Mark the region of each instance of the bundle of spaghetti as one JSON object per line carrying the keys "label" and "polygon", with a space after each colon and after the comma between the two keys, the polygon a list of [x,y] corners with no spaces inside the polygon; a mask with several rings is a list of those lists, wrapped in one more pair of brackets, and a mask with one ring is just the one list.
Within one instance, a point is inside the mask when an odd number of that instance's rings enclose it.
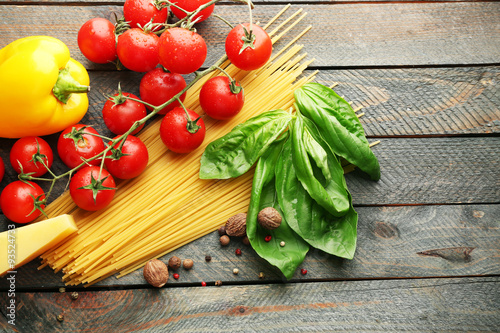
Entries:
{"label": "bundle of spaghetti", "polygon": [[[78,208],[72,201],[69,193],[65,193],[48,206],[46,212],[50,217],[66,213],[72,214],[80,230],[61,244],[42,255],[42,267],[49,266],[57,272],[63,271],[63,280],[68,285],[86,284],[90,285],[117,273],[121,277],[141,267],[151,259],[160,257],[190,242],[215,230],[231,216],[247,210],[250,198],[253,172],[249,171],[240,177],[224,180],[201,180],[198,176],[201,155],[209,143],[229,132],[236,125],[264,111],[278,109],[289,109],[293,104],[293,91],[315,77],[315,72],[306,77],[302,74],[312,60],[304,61],[306,54],[299,54],[303,47],[294,43],[311,28],[309,26],[275,54],[264,68],[250,72],[242,71],[226,61],[220,66],[244,87],[245,105],[238,115],[229,121],[217,121],[203,115],[206,128],[206,136],[203,144],[195,151],[182,155],[168,151],[159,137],[160,118],[149,125],[138,135],[148,147],[149,155],[148,167],[141,175],[133,179],[120,182],[113,201],[106,209],[95,212],[88,212]],[[194,84],[188,91],[184,104],[199,114],[204,114],[198,102],[199,91],[206,80],[221,74],[216,71]],[[269,33],[274,43],[300,21],[305,14],[297,18],[299,10]],[[264,27],[269,27],[288,7],[288,5]],[[291,21],[294,21],[282,33],[276,34]]]}

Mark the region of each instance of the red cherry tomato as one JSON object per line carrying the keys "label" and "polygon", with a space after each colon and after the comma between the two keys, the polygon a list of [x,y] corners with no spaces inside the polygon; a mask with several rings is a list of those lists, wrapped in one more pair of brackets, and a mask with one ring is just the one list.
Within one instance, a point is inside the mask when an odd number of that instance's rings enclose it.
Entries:
{"label": "red cherry tomato", "polygon": [[205,135],[205,125],[203,121],[198,114],[191,110],[187,109],[188,115],[189,113],[190,122],[188,123],[184,109],[179,106],[166,114],[161,123],[160,128],[160,137],[169,150],[179,153],[188,153],[199,147],[203,142]]}
{"label": "red cherry tomato", "polygon": [[[89,126],[81,124],[76,124],[65,129],[61,134],[58,140],[57,147],[59,156],[65,165],[72,169],[78,166],[83,162],[82,158],[87,159],[94,157],[105,149],[103,141],[99,137],[85,133],[99,134],[96,130]],[[101,161],[99,157],[87,163],[91,165],[99,165]]]}
{"label": "red cherry tomato", "polygon": [[120,153],[117,149],[120,145],[119,141],[106,156],[105,165],[107,169],[114,177],[122,179],[128,179],[136,177],[142,173],[147,166],[149,157],[146,145],[137,137],[128,135]]}
{"label": "red cherry tomato", "polygon": [[272,51],[272,43],[268,34],[256,24],[252,24],[252,33],[255,37],[253,43],[254,47],[247,47],[243,49],[244,45],[244,40],[246,35],[245,31],[250,32],[249,23],[241,24],[232,29],[228,35],[225,42],[225,51],[230,61],[238,68],[247,71],[254,70],[262,67],[270,58]]}
{"label": "red cherry tomato", "polygon": [[203,64],[207,55],[207,47],[205,41],[198,33],[182,28],[175,27],[167,30],[161,34],[159,45],[159,60],[161,65],[171,72],[182,74],[189,74],[199,69]]}
{"label": "red cherry tomato", "polygon": [[76,174],[72,176],[69,187],[71,197],[77,206],[85,210],[94,211],[102,209],[109,205],[113,198],[116,190],[115,187],[116,185],[114,180],[110,173],[104,169],[100,170],[100,167],[96,166],[88,166],[79,170]]}
{"label": "red cherry tomato", "polygon": [[93,18],[82,25],[78,33],[77,39],[79,48],[85,57],[91,61],[97,63],[107,63],[116,60],[117,56],[116,51],[115,28],[113,24],[109,20],[102,18]]}
{"label": "red cherry tomato", "polygon": [[[103,107],[102,114],[104,122],[108,129],[115,134],[122,134],[128,131],[136,121],[140,120],[147,116],[146,107],[142,103],[124,98],[123,96],[133,97],[131,98],[139,99],[136,95],[124,92],[116,93],[113,98],[109,98],[105,103]],[[132,134],[138,133],[144,126],[144,123],[131,133]]]}
{"label": "red cherry tomato", "polygon": [[1,157],[0,158],[0,183],[2,180],[5,172],[5,168],[4,163]]}
{"label": "red cherry tomato", "polygon": [[119,36],[117,44],[117,52],[120,62],[127,68],[133,71],[140,72],[146,72],[151,70],[157,66],[159,61],[158,56],[158,47],[159,37],[152,32],[148,33],[144,32],[142,29],[136,28],[128,30]]}
{"label": "red cherry tomato", "polygon": [[[140,85],[140,95],[142,100],[155,106],[159,106],[166,102],[179,93],[186,87],[186,83],[183,77],[179,74],[167,72],[160,68],[156,68],[145,74],[141,80]],[[164,114],[176,107],[180,107],[180,103],[178,101],[174,101],[158,112],[160,114]],[[186,93],[183,93],[180,97],[181,102],[185,100]],[[152,109],[149,106],[148,109]]]}
{"label": "red cherry tomato", "polygon": [[[154,5],[154,1],[148,0],[126,0],[123,9],[124,13],[125,21],[129,22],[130,26],[133,28],[143,27],[153,19],[152,23],[165,23],[167,19],[168,15],[168,8],[166,7],[160,10]],[[152,30],[155,31],[161,28],[157,28]]]}
{"label": "red cherry tomato", "polygon": [[33,221],[41,214],[41,210],[46,206],[40,203],[45,197],[44,192],[38,184],[29,181],[26,183],[22,181],[14,181],[6,186],[3,190],[0,196],[0,206],[4,215],[10,220],[17,223],[27,223]]}
{"label": "red cherry tomato", "polygon": [[[191,12],[195,10],[206,3],[210,2],[210,0],[176,0],[175,3],[176,5],[189,12]],[[207,19],[212,13],[216,4],[213,4],[201,11],[192,18],[192,21],[196,21],[198,23]],[[176,7],[171,6],[171,11],[177,18],[182,19],[188,15]]]}
{"label": "red cherry tomato", "polygon": [[34,173],[30,176],[39,177],[46,173],[48,169],[45,166],[49,168],[52,166],[53,158],[53,153],[51,148],[46,141],[39,137],[30,136],[21,138],[15,142],[10,152],[10,162],[15,171],[19,174],[21,173],[21,169],[25,174],[30,173]]}
{"label": "red cherry tomato", "polygon": [[[236,115],[242,108],[244,104],[244,92],[240,85],[236,82],[232,83],[227,76],[219,76],[209,79],[202,87],[199,96],[200,105],[206,114],[215,119],[222,120],[228,119]],[[232,90],[239,90],[236,94]]]}

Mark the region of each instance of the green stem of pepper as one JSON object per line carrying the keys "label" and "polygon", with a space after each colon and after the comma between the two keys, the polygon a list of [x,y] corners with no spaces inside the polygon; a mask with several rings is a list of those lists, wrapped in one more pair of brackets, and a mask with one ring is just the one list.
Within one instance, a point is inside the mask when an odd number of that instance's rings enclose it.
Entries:
{"label": "green stem of pepper", "polygon": [[66,104],[73,93],[85,93],[89,92],[90,88],[89,86],[82,85],[72,77],[68,68],[62,68],[59,72],[57,81],[52,90],[56,98],[63,103]]}

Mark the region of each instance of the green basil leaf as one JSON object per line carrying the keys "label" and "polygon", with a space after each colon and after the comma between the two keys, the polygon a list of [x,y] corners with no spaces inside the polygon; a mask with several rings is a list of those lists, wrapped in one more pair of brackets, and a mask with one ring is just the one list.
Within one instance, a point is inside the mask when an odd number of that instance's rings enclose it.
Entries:
{"label": "green basil leaf", "polygon": [[286,142],[276,165],[276,188],[279,204],[283,211],[284,217],[291,228],[302,238],[313,247],[317,248],[327,253],[337,256],[349,259],[353,258],[355,252],[357,239],[357,224],[358,216],[353,207],[350,195],[349,196],[350,208],[346,215],[339,217],[335,217],[329,213],[315,202],[304,188],[301,183],[297,178],[293,164],[290,142]]}
{"label": "green basil leaf", "polygon": [[262,113],[233,128],[229,133],[209,144],[202,155],[199,176],[202,179],[226,179],[239,176],[248,171],[257,160],[276,139],[287,127],[292,118],[288,112],[281,110],[275,110]]}
{"label": "green basil leaf", "polygon": [[[307,127],[305,118],[298,112],[292,131],[291,138],[292,160],[296,171],[297,177],[311,197],[321,206],[325,208],[327,211],[336,216],[343,216],[349,211],[349,202],[342,168],[339,161],[333,154],[329,154],[328,167],[330,174],[332,178],[328,181],[327,179],[318,179],[318,172],[315,173],[314,167],[311,163],[304,142],[304,132],[309,131],[309,133],[314,132],[312,127]],[[314,140],[311,133],[310,140]],[[321,143],[317,142],[318,146]]]}
{"label": "green basil leaf", "polygon": [[[251,198],[249,208],[247,214],[247,235],[253,248],[257,254],[266,260],[271,264],[279,268],[286,278],[290,280],[298,266],[302,263],[309,249],[309,245],[290,228],[278,204],[275,187],[274,174],[275,165],[281,151],[284,139],[273,144],[269,149],[259,160],[255,169]],[[268,230],[260,226],[257,220],[258,211],[266,207],[272,207],[278,210],[283,217],[281,225],[276,229],[272,230]],[[267,235],[271,235],[271,239],[268,243],[264,240]],[[285,247],[280,246],[281,241],[285,241]]]}
{"label": "green basil leaf", "polygon": [[310,132],[306,128],[304,132],[303,139],[303,143],[307,152],[315,162],[317,167],[320,168],[326,181],[328,182],[332,180],[332,177],[329,170],[328,163],[327,153],[315,139],[311,136]]}
{"label": "green basil leaf", "polygon": [[362,126],[358,118],[355,114],[351,106],[331,89],[320,84],[316,83],[309,83],[295,90],[294,94],[297,107],[303,115],[310,119],[315,123],[334,152],[370,175],[371,179],[376,180],[380,179],[380,167],[377,159],[370,148]]}

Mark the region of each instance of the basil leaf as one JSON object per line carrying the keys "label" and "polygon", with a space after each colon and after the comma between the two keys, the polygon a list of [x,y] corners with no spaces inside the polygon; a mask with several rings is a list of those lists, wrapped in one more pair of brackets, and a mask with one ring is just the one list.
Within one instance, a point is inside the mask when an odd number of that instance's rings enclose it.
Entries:
{"label": "basil leaf", "polygon": [[377,159],[370,148],[362,126],[358,118],[355,114],[351,106],[331,89],[320,84],[316,83],[308,83],[295,90],[294,95],[297,107],[304,116],[312,120],[316,124],[326,140],[335,153],[358,167],[363,171],[369,174],[372,180],[380,180],[380,167]]}
{"label": "basil leaf", "polygon": [[[274,266],[278,267],[287,279],[291,278],[297,268],[303,261],[309,249],[309,245],[298,236],[289,226],[284,215],[279,206],[277,200],[274,178],[274,168],[282,147],[284,139],[273,144],[266,153],[258,160],[255,172],[250,203],[247,215],[247,235],[253,248],[257,254]],[[283,218],[281,224],[277,229],[271,230],[264,229],[257,221],[258,212],[265,207],[272,207],[278,210]],[[271,239],[268,243],[264,240],[267,235],[271,235]],[[284,241],[286,245],[284,247],[280,246],[280,241]]]}
{"label": "basil leaf", "polygon": [[[346,214],[349,209],[349,202],[342,168],[339,162],[333,154],[329,154],[330,157],[327,162],[331,179],[317,179],[318,175],[310,161],[304,141],[304,133],[308,131],[309,133],[314,132],[315,128],[305,125],[304,117],[298,112],[292,131],[291,138],[292,160],[298,179],[309,194],[319,205],[335,216],[342,216]],[[315,140],[311,134],[309,140]],[[316,141],[317,145],[321,144]]]}
{"label": "basil leaf", "polygon": [[311,136],[310,132],[306,128],[304,132],[303,141],[306,150],[311,157],[316,163],[316,166],[320,168],[326,181],[331,181],[332,179],[328,166],[327,153],[315,139]]}
{"label": "basil leaf", "polygon": [[312,246],[330,254],[349,259],[353,258],[356,247],[357,237],[357,224],[358,216],[353,207],[350,195],[349,196],[350,208],[346,215],[339,217],[335,217],[329,213],[315,202],[307,192],[297,178],[292,160],[291,145],[288,141],[284,146],[281,154],[276,165],[276,189],[279,203],[288,224],[296,233]]}
{"label": "basil leaf", "polygon": [[233,128],[229,133],[218,139],[210,143],[205,150],[201,158],[201,165],[199,175],[200,179],[225,179],[239,176],[248,171],[257,160],[276,139],[287,127],[292,117],[287,111],[280,110],[265,112],[242,123]]}

